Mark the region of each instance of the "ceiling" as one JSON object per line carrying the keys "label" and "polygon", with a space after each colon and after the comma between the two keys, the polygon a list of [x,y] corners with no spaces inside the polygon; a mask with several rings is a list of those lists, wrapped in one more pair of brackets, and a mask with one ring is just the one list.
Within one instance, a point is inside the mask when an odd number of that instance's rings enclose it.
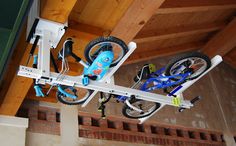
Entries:
{"label": "ceiling", "polygon": [[[41,12],[40,17],[61,23],[65,23],[68,19],[68,28],[61,42],[62,42],[68,37],[72,37],[74,41],[75,54],[83,57],[83,49],[90,40],[102,35],[112,35],[120,38],[126,42],[133,41],[137,42],[138,47],[136,50],[124,64],[130,64],[169,55],[173,55],[184,52],[198,50],[203,52],[212,57],[217,54],[224,56],[224,61],[234,68],[236,67],[236,61],[235,57],[236,51],[235,47],[236,45],[236,20],[234,17],[236,13],[236,0],[200,0],[196,1],[192,0],[139,0],[70,0],[70,2],[51,0],[41,0]],[[4,77],[4,84],[2,84],[0,90],[1,103],[0,113],[10,115],[14,115],[17,111],[25,97],[36,100],[41,100],[51,102],[56,102],[55,91],[46,98],[36,98],[32,86],[32,80],[16,76],[17,66],[26,62],[31,45],[24,42],[25,36],[24,31],[20,35],[20,40],[17,45],[12,58],[7,69],[8,75]],[[71,74],[76,74],[83,69],[75,63],[69,59]],[[60,49],[63,43],[60,43],[58,49],[52,50],[55,56]],[[9,32],[6,31],[4,37],[8,38]]]}

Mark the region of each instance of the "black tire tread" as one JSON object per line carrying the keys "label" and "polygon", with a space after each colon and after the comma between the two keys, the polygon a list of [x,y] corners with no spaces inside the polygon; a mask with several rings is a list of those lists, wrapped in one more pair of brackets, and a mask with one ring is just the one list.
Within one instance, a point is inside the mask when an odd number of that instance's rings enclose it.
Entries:
{"label": "black tire tread", "polygon": [[[126,113],[126,109],[130,109],[128,105],[126,104],[125,103],[122,109],[122,113],[125,117],[133,119],[136,119],[146,117],[150,115],[159,108],[160,108],[161,104],[160,103],[156,103],[156,107],[153,111],[148,114],[143,116],[135,117],[131,116]],[[135,100],[130,102],[131,104],[135,102],[140,101],[140,99],[135,99]]]}
{"label": "black tire tread", "polygon": [[[88,96],[81,101],[77,102],[79,101],[69,102],[65,101],[67,100],[63,100],[63,98],[57,95],[56,98],[57,96],[58,101],[64,104],[69,105],[76,105],[83,104],[89,96]],[[90,96],[92,92],[91,90],[87,90],[90,92]],[[58,90],[58,92],[59,92],[59,91]]]}
{"label": "black tire tread", "polygon": [[[84,54],[85,58],[89,64],[90,64],[94,61],[90,59],[89,54],[90,49],[95,45],[102,42],[113,42],[119,44],[122,48],[124,52],[124,54],[128,52],[128,48],[126,44],[120,39],[113,36],[110,36],[106,37],[100,37],[96,39],[91,41],[92,42],[89,42],[85,48]],[[112,65],[109,67],[112,67],[116,65],[117,65],[118,61],[117,63],[110,64]]]}
{"label": "black tire tread", "polygon": [[[206,71],[209,67],[210,69],[211,63],[211,59],[210,61],[209,57],[202,53],[198,52],[192,52],[184,54],[183,54],[176,57],[169,61],[169,62],[166,66],[165,74],[166,76],[170,76],[171,74],[170,75],[170,70],[175,63],[186,58],[193,57],[198,57],[204,59],[206,61],[207,65],[206,69],[200,74],[197,76],[193,78],[189,78],[188,80],[192,80],[196,78]],[[173,80],[175,80],[174,77]]]}

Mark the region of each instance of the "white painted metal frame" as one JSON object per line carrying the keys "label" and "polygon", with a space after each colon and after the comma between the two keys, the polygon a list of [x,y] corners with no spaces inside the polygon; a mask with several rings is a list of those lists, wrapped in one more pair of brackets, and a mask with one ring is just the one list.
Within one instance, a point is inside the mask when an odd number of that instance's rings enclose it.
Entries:
{"label": "white painted metal frame", "polygon": [[[130,42],[128,45],[129,50],[119,63],[114,67],[109,69],[108,73],[99,81],[92,81],[91,79],[89,85],[85,86],[82,83],[82,76],[71,76],[65,75],[62,79],[58,80],[57,78],[59,74],[54,72],[50,72],[50,48],[56,48],[57,45],[65,32],[63,23],[61,24],[41,19],[40,20],[37,26],[35,36],[38,35],[40,36],[39,47],[39,52],[38,67],[37,69],[30,67],[20,66],[19,71],[17,75],[31,78],[36,79],[37,83],[54,85],[59,84],[69,86],[73,86],[81,88],[89,89],[94,91],[85,102],[81,107],[84,107],[90,102],[97,92],[102,92],[131,97],[129,96],[133,95],[138,99],[140,99],[153,102],[157,102],[161,104],[161,107],[157,109],[154,113],[147,117],[139,119],[141,123],[148,119],[158,111],[165,105],[177,106],[172,102],[175,97],[152,93],[130,88],[119,86],[109,82],[114,74],[125,61],[132,53],[136,48],[136,43]],[[216,55],[211,61],[213,65],[204,73],[196,79],[187,82],[181,85],[182,87],[174,95],[179,95],[208,72],[221,62],[222,60],[221,56]],[[184,100],[184,98],[180,98],[182,99],[179,107],[185,108],[189,108],[194,105],[188,100]],[[33,42],[34,38],[30,41]]]}

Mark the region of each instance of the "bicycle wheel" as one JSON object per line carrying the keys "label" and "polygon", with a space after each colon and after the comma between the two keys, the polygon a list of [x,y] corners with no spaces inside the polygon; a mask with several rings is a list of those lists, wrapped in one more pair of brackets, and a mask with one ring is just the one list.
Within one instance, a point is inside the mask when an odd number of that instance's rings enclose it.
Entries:
{"label": "bicycle wheel", "polygon": [[[201,53],[197,52],[190,52],[192,53],[184,54],[175,58],[168,63],[166,67],[165,74],[167,76],[177,75],[182,74],[187,72],[191,72],[191,76],[190,74],[186,79],[188,80],[192,80],[198,77],[207,70],[211,66],[211,62],[209,58],[205,55]],[[176,81],[180,79],[182,77],[180,76],[179,76],[175,78],[170,78],[175,81]]]}
{"label": "bicycle wheel", "polygon": [[111,67],[115,66],[122,58],[128,51],[128,48],[126,44],[121,40],[115,37],[111,36],[107,37],[100,37],[92,41],[86,46],[84,54],[86,59],[89,64],[93,64],[92,63],[100,53],[100,52],[105,51],[113,51],[114,55],[114,58],[110,66]]}
{"label": "bicycle wheel", "polygon": [[135,107],[142,110],[144,112],[139,112],[135,110],[130,108],[127,104],[124,105],[122,111],[123,115],[127,117],[128,118],[136,119],[145,117],[150,115],[160,107],[161,105],[162,104],[158,103],[142,100],[136,99],[132,101],[131,100],[130,104]]}
{"label": "bicycle wheel", "polygon": [[61,86],[62,89],[69,94],[74,95],[74,98],[69,97],[59,91],[57,91],[57,97],[58,101],[59,101],[64,104],[70,105],[74,105],[81,104],[91,95],[93,91],[91,90],[81,88],[73,87],[73,88],[72,90],[70,86]]}

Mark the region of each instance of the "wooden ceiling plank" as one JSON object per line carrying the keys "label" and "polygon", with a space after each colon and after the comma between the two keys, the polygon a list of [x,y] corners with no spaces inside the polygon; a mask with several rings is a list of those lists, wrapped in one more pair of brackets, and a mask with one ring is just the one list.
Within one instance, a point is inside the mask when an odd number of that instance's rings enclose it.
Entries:
{"label": "wooden ceiling plank", "polygon": [[99,36],[104,36],[102,35],[106,34],[106,30],[104,30],[101,28],[86,24],[80,23],[76,21],[72,20],[70,20],[69,23],[69,28],[71,29],[80,31],[92,34]]}
{"label": "wooden ceiling plank", "polygon": [[224,22],[217,23],[215,22],[213,23],[207,24],[203,24],[191,26],[181,26],[170,28],[169,28],[162,30],[150,30],[139,33],[135,38],[134,41],[138,43],[148,42],[153,41],[167,39],[175,38],[179,37],[183,37],[202,33],[206,33],[219,30],[226,26]]}
{"label": "wooden ceiling plank", "polygon": [[62,23],[63,23],[67,22],[69,15],[73,8],[77,0],[60,0],[62,1],[54,0],[41,0],[41,6],[40,17],[46,19],[57,22]]}
{"label": "wooden ceiling plank", "polygon": [[[18,76],[15,74],[12,80],[7,92],[3,101],[0,108],[0,114],[14,116],[17,112],[26,95],[31,86],[33,82],[33,80],[32,79]],[[31,48],[32,47],[28,46],[20,62],[20,64],[25,64],[27,60]]]}
{"label": "wooden ceiling plank", "polygon": [[232,67],[236,69],[236,58],[235,60],[236,54],[236,48],[233,49],[229,52],[223,57],[224,62],[228,64]]}
{"label": "wooden ceiling plank", "polygon": [[223,56],[229,52],[232,49],[236,46],[236,18],[234,18],[223,30],[219,32],[211,39],[207,43],[202,50],[204,53],[210,57],[212,57],[216,55],[220,55]]}
{"label": "wooden ceiling plank", "polygon": [[134,0],[118,23],[116,25],[112,31],[110,35],[115,36],[123,40],[127,43],[131,41],[151,17],[154,14],[164,1],[165,0]]}
{"label": "wooden ceiling plank", "polygon": [[[20,106],[32,85],[33,81],[32,79],[18,76],[15,74],[11,82],[7,92],[2,102],[0,109],[0,114],[6,115],[10,115],[14,116],[17,112]],[[63,23],[67,22],[68,17],[70,12],[74,6],[76,1],[76,0],[67,1],[47,0],[42,0],[41,3],[41,17],[45,19],[49,19],[49,20],[58,22]],[[20,60],[20,64],[25,64],[29,54],[32,45],[28,45],[26,50],[23,55],[23,56]],[[22,47],[22,51],[26,48]]]}
{"label": "wooden ceiling plank", "polygon": [[[203,42],[194,42],[192,43],[188,43],[176,46],[164,48],[158,48],[155,50],[143,52],[139,52],[135,53],[131,56],[128,59],[125,63],[125,65],[131,64],[143,61],[146,61],[150,59],[154,59],[160,57],[168,56],[169,55],[173,55],[175,54],[184,52],[197,50],[203,47],[205,43]],[[140,49],[142,49],[141,47]]]}
{"label": "wooden ceiling plank", "polygon": [[199,0],[195,1],[185,0],[177,0],[179,1],[173,0],[166,0],[160,8],[160,9],[157,10],[157,14],[161,14],[176,13],[196,12],[203,11],[215,10],[230,9],[236,8],[236,1],[232,0]]}

